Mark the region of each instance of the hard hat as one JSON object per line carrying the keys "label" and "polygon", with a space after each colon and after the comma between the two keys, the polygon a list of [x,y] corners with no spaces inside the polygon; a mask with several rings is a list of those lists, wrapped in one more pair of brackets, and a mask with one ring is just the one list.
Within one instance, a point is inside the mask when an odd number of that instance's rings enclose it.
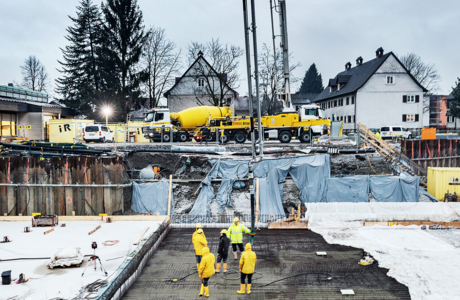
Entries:
{"label": "hard hat", "polygon": [[238,216],[237,218],[236,216],[234,219],[234,222],[238,222],[239,220]]}
{"label": "hard hat", "polygon": [[220,233],[223,234],[227,234],[227,230],[225,229],[223,229],[223,231],[222,229]]}
{"label": "hard hat", "polygon": [[202,232],[203,234],[203,230],[201,228],[197,230],[197,233],[201,234]]}
{"label": "hard hat", "polygon": [[202,228],[202,227],[201,223],[197,223],[196,226],[196,228]]}

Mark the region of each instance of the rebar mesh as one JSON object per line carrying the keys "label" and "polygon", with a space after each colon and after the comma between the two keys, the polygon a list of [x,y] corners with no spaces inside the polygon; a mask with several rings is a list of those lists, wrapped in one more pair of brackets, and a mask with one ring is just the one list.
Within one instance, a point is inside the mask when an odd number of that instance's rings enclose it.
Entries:
{"label": "rebar mesh", "polygon": [[[264,229],[256,233],[253,249],[257,255],[256,272],[261,272],[255,274],[250,299],[343,299],[339,289],[352,288],[356,293],[352,299],[410,299],[408,288],[386,275],[387,269],[379,268],[378,263],[365,267],[358,264],[364,250],[345,246],[329,244],[319,235],[308,230],[272,230]],[[146,265],[143,272],[125,295],[123,299],[197,299],[201,282],[196,273],[192,274],[196,268],[193,244],[191,240],[194,228],[172,229]],[[210,278],[210,294],[213,299],[237,299],[241,297],[235,292],[239,289],[238,270],[238,261],[234,259],[230,248],[229,250],[228,267],[229,275],[216,274]],[[211,252],[217,256],[220,229],[204,228],[205,233]],[[315,255],[317,251],[326,251],[328,255],[324,257]],[[172,279],[179,279],[190,274],[192,275],[173,283]],[[245,235],[245,243],[250,239]],[[297,274],[301,275],[285,278]]]}

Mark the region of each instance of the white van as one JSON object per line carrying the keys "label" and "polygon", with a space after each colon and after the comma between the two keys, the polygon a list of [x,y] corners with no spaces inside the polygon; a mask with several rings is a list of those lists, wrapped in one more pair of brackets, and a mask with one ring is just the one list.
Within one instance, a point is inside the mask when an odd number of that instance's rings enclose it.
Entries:
{"label": "white van", "polygon": [[93,124],[91,125],[86,125],[86,126],[83,133],[83,138],[85,142],[103,142],[101,143],[108,142],[113,142],[114,140],[114,136],[113,131],[110,130],[110,128],[104,125]]}
{"label": "white van", "polygon": [[406,139],[411,139],[411,132],[406,129],[406,128],[399,126],[386,126],[380,128],[380,134],[382,138],[383,139],[388,138],[386,139],[391,139],[396,137],[400,137]]}

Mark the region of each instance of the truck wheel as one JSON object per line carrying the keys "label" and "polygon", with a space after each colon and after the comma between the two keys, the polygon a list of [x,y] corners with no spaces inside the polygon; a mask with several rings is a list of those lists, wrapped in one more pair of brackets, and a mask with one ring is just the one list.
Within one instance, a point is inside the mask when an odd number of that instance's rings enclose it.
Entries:
{"label": "truck wheel", "polygon": [[284,131],[279,134],[279,141],[282,143],[289,143],[291,140],[292,136],[290,132]]}
{"label": "truck wheel", "polygon": [[168,142],[170,141],[170,137],[169,133],[165,133],[162,135],[163,141],[164,142]]}
{"label": "truck wheel", "polygon": [[184,132],[180,132],[178,137],[180,142],[186,142],[188,138],[187,134]]}
{"label": "truck wheel", "polygon": [[106,141],[105,137],[104,136],[101,140],[102,143],[105,143]]}
{"label": "truck wheel", "polygon": [[210,142],[215,141],[215,136],[211,134],[207,135],[205,135],[205,137],[206,141]]}
{"label": "truck wheel", "polygon": [[225,144],[229,142],[230,138],[228,133],[224,132],[223,136],[218,137],[220,138],[220,142],[223,144]]}
{"label": "truck wheel", "polygon": [[301,133],[300,138],[299,138],[302,143],[309,143],[310,141],[310,133],[307,131],[305,131]]}
{"label": "truck wheel", "polygon": [[237,143],[241,143],[241,144],[245,143],[246,139],[246,135],[242,132],[239,132],[235,134],[234,138]]}

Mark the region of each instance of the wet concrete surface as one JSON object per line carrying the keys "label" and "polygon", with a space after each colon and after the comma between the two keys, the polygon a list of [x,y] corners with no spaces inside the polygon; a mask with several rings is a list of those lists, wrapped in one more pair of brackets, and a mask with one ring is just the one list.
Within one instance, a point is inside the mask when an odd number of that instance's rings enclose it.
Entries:
{"label": "wet concrete surface", "polygon": [[[357,263],[363,254],[361,249],[338,245],[330,245],[319,235],[308,230],[274,230],[264,229],[257,232],[253,248],[258,258],[254,275],[251,295],[239,295],[235,292],[240,288],[238,269],[238,261],[233,259],[230,248],[227,275],[216,274],[210,278],[209,290],[211,299],[360,299],[410,299],[408,288],[386,275],[387,269],[379,268],[378,263],[368,266],[362,266]],[[193,246],[191,240],[193,229],[172,229],[153,256],[146,265],[142,273],[123,298],[124,300],[139,299],[203,299],[198,296],[201,282],[197,274]],[[211,252],[217,256],[219,229],[204,229]],[[340,293],[340,289],[354,289],[355,295],[348,298]],[[325,251],[329,254],[325,257],[315,255],[317,251]],[[245,243],[250,239],[245,235]],[[181,279],[173,283],[173,279]]]}

